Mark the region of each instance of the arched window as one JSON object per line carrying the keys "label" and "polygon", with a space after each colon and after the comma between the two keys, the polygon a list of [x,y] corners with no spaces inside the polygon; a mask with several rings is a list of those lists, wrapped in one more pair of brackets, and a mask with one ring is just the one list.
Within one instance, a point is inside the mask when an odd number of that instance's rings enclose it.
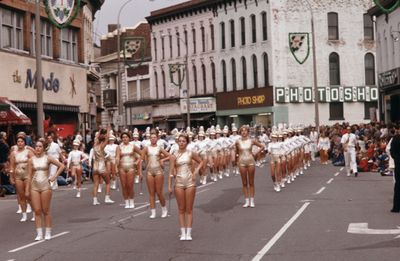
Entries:
{"label": "arched window", "polygon": [[246,90],[247,88],[247,70],[246,59],[247,58],[243,57],[241,59],[242,68],[243,82],[243,89]]}
{"label": "arched window", "polygon": [[256,55],[252,55],[252,59],[253,71],[253,76],[254,88],[258,88],[258,72],[257,59]]}
{"label": "arched window", "polygon": [[266,12],[262,12],[261,14],[262,26],[262,37],[263,41],[267,40],[268,38],[267,31],[268,33],[267,28],[267,16]]}
{"label": "arched window", "polygon": [[262,55],[263,61],[263,69],[264,83],[264,87],[268,87],[269,85],[269,70],[268,55],[267,53],[263,53],[263,57]]}
{"label": "arched window", "polygon": [[223,92],[227,92],[227,80],[226,67],[226,63],[223,59],[221,63],[222,71],[222,76]]}
{"label": "arched window", "polygon": [[158,75],[156,71],[155,70],[154,75],[155,88],[156,94],[156,99],[159,99],[159,90],[158,79]]}
{"label": "arched window", "polygon": [[192,37],[193,51],[194,55],[196,52],[196,31],[193,27],[192,32]]}
{"label": "arched window", "polygon": [[371,53],[367,53],[365,56],[364,63],[365,61],[365,84],[368,85],[375,85],[375,59],[373,54]]}
{"label": "arched window", "polygon": [[202,25],[201,30],[202,47],[202,52],[205,52],[205,29]]}
{"label": "arched window", "polygon": [[202,69],[202,73],[203,87],[203,94],[206,94],[207,92],[206,75],[206,69],[204,64],[202,64],[201,69]]}
{"label": "arched window", "polygon": [[256,17],[253,13],[250,17],[251,22],[252,38],[252,43],[255,43],[256,41]]}
{"label": "arched window", "polygon": [[340,85],[340,63],[339,56],[338,54],[334,52],[335,53],[331,53],[329,57],[329,67],[330,85]]}
{"label": "arched window", "polygon": [[225,26],[224,22],[222,22],[220,23],[221,33],[221,49],[225,49],[226,48],[225,41]]}
{"label": "arched window", "polygon": [[163,98],[164,98],[168,97],[166,95],[166,82],[165,73],[163,69],[162,71],[162,82],[163,86],[162,84],[163,92]]}
{"label": "arched window", "polygon": [[230,35],[231,47],[235,47],[235,25],[234,20],[230,20]]}
{"label": "arched window", "polygon": [[338,40],[339,38],[338,18],[338,13],[333,12],[329,12],[331,13],[328,13],[328,39],[331,40]]}
{"label": "arched window", "polygon": [[245,18],[243,17],[240,18],[241,34],[241,45],[245,45],[246,43],[246,39],[245,24]]}
{"label": "arched window", "polygon": [[196,67],[194,64],[192,68],[193,70],[193,78],[195,93],[195,95],[198,95],[198,91],[197,72]]}
{"label": "arched window", "polygon": [[231,60],[231,64],[232,80],[232,85],[233,91],[236,91],[237,90],[236,69],[236,64],[235,59],[232,58]]}
{"label": "arched window", "polygon": [[211,64],[211,71],[212,79],[213,93],[215,94],[217,92],[216,83],[216,78],[215,65],[213,61]]}

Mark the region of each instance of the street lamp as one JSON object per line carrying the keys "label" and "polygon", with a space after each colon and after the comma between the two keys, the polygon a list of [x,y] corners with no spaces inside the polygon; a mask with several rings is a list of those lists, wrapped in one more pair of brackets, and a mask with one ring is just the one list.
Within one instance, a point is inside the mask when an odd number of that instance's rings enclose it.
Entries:
{"label": "street lamp", "polygon": [[313,82],[314,88],[314,96],[315,102],[314,100],[315,110],[315,123],[317,131],[319,132],[319,127],[320,123],[319,118],[319,102],[318,89],[317,84],[318,86],[317,77],[317,72],[316,51],[315,35],[314,22],[314,15],[312,7],[309,1],[310,0],[305,0],[307,4],[309,10],[311,14],[311,25],[312,43],[313,63],[313,76],[314,84]]}
{"label": "street lamp", "polygon": [[124,7],[128,4],[134,0],[128,0],[120,7],[117,18],[117,53],[118,57],[117,74],[118,82],[117,86],[118,98],[118,107],[119,117],[121,120],[121,116],[123,111],[122,97],[121,88],[122,90],[121,83],[122,81],[120,64],[121,62],[121,46],[120,42],[121,32],[120,19],[121,13]]}
{"label": "street lamp", "polygon": [[[186,93],[187,111],[187,127],[190,127],[190,100],[189,83],[189,76],[188,57],[189,56],[188,49],[188,43],[183,40],[183,39],[176,35],[174,36],[185,45],[186,49],[185,62],[186,80]],[[167,34],[162,34],[161,37],[163,38],[167,36]],[[180,83],[180,78],[179,81]]]}

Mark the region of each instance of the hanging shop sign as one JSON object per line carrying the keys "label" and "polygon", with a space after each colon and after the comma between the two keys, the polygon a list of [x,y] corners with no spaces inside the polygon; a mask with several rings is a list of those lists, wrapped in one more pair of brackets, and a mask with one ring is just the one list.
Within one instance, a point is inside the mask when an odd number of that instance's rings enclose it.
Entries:
{"label": "hanging shop sign", "polygon": [[221,110],[244,109],[249,108],[264,107],[273,106],[273,94],[272,87],[267,87],[265,88],[260,88],[244,90],[225,93],[217,93],[217,109]]}
{"label": "hanging shop sign", "polygon": [[124,61],[126,65],[127,65],[131,68],[137,68],[143,63],[145,54],[145,44],[146,46],[145,39],[142,37],[124,37],[122,40],[122,48],[124,57]]}
{"label": "hanging shop sign", "polygon": [[[216,102],[215,98],[211,97],[207,97],[203,98],[191,98],[190,101],[190,113],[202,113],[215,112],[216,110]],[[185,99],[181,99],[180,104],[182,114],[183,113],[187,113],[187,100]]]}
{"label": "hanging shop sign", "polygon": [[[331,102],[360,102],[377,101],[379,97],[379,92],[378,87],[374,86],[358,86],[352,87],[332,86],[330,87],[318,87],[318,95],[320,103]],[[312,87],[275,87],[275,103],[314,103],[314,92]]]}
{"label": "hanging shop sign", "polygon": [[400,68],[398,68],[388,71],[382,73],[378,75],[379,86],[381,90],[385,90],[392,87],[396,86],[400,84],[399,73],[400,75]]}
{"label": "hanging shop sign", "polygon": [[[54,72],[50,72],[49,78],[45,79],[45,77],[42,77],[42,82],[43,90],[49,91],[53,91],[54,93],[58,93],[60,89],[60,82],[58,78],[56,78]],[[36,83],[35,85],[36,79],[36,71],[33,75],[31,69],[27,69],[27,72],[25,84],[25,88],[36,88]]]}
{"label": "hanging shop sign", "polygon": [[295,32],[297,33],[289,33],[289,48],[296,61],[300,64],[303,64],[308,58],[310,54],[310,44],[309,33],[299,32]]}
{"label": "hanging shop sign", "polygon": [[45,7],[47,15],[50,20],[56,27],[60,28],[68,27],[77,16],[80,5],[81,0],[44,0]]}

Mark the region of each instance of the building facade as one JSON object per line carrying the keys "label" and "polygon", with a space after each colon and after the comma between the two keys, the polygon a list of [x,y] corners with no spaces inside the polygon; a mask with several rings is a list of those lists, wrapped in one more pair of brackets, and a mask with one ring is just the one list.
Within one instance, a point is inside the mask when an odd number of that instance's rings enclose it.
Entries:
{"label": "building facade", "polygon": [[[69,27],[60,30],[51,24],[47,17],[43,7],[41,12],[42,40],[42,57],[44,90],[43,95],[45,118],[51,118],[51,122],[55,124],[60,131],[61,136],[70,134],[84,127],[84,119],[89,112],[89,105],[87,91],[87,66],[88,62],[85,58],[85,53],[90,52],[86,44],[87,34],[93,34],[85,29],[85,23],[92,23],[95,12],[99,10],[104,1],[83,1],[77,17]],[[22,110],[32,120],[33,126],[36,126],[36,103],[35,74],[36,70],[35,55],[35,28],[34,17],[35,3],[30,1],[19,1],[5,0],[0,2],[1,22],[2,32],[0,36],[0,62],[3,66],[0,75],[3,80],[1,95],[6,97]],[[89,20],[84,19],[84,8],[91,15]]]}
{"label": "building facade", "polygon": [[[383,12],[381,8],[375,6],[369,10],[369,14],[375,19],[377,44],[377,66],[380,96],[380,104],[381,120],[387,123],[400,121],[400,56],[400,9],[398,8],[392,12],[387,14]],[[394,5],[396,1],[390,1],[384,1],[384,6],[387,8]]]}

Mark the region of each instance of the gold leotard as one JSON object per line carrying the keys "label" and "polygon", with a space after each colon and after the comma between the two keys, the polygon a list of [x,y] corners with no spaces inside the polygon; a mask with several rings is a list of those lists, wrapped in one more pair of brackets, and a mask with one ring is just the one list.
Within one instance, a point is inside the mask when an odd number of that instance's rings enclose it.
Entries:
{"label": "gold leotard", "polygon": [[18,152],[20,151],[15,151],[15,179],[23,181],[29,179],[29,175],[27,169],[28,160],[29,152],[27,149],[22,150],[24,151]]}
{"label": "gold leotard", "polygon": [[196,185],[194,180],[193,182],[192,163],[192,152],[188,151],[183,152],[182,154],[178,152],[175,153],[176,159],[176,164],[175,162],[176,169],[177,175],[176,173],[176,178],[175,187],[184,189],[197,186]]}
{"label": "gold leotard", "polygon": [[239,166],[244,167],[254,166],[255,165],[255,161],[253,156],[252,153],[252,140],[250,139],[244,140],[240,139],[237,141],[238,145],[238,150],[239,148],[238,155],[239,153],[238,162]]}
{"label": "gold leotard", "polygon": [[102,150],[100,145],[98,145],[93,148],[94,150],[94,156],[93,173],[96,174],[103,174],[106,172],[105,157],[105,153],[103,149]]}
{"label": "gold leotard", "polygon": [[148,175],[155,176],[159,175],[163,175],[163,171],[161,166],[160,163],[161,151],[160,147],[156,146],[148,146],[147,149],[147,160],[148,158],[147,171]]}
{"label": "gold leotard", "polygon": [[31,190],[38,191],[36,192],[41,192],[49,190],[51,190],[51,188],[49,180],[49,168],[50,164],[47,155],[45,155],[39,158],[35,156],[33,157],[32,158],[33,176],[31,184]]}
{"label": "gold leotard", "polygon": [[134,146],[135,145],[131,144],[126,145],[122,143],[122,144],[118,145],[120,146],[120,155],[119,168],[124,171],[127,172],[131,171],[129,170],[134,170],[135,157],[134,150]]}

